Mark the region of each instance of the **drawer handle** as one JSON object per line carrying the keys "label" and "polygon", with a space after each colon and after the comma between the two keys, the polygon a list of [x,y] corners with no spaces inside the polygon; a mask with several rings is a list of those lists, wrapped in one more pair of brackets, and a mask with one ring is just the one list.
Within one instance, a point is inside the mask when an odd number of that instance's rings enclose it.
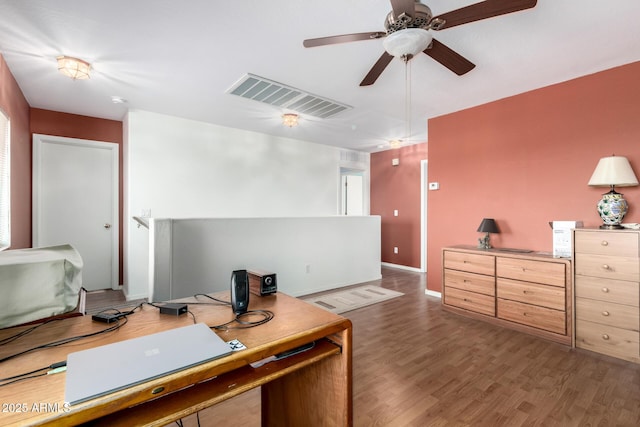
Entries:
{"label": "drawer handle", "polygon": [[602,288],[602,292],[607,293],[609,292],[609,289],[607,287],[603,287],[605,288]]}
{"label": "drawer handle", "polygon": [[608,246],[608,242],[605,240],[604,239],[601,243],[602,246]]}
{"label": "drawer handle", "polygon": [[605,334],[603,334],[602,337],[604,340],[609,340],[609,335]]}
{"label": "drawer handle", "polygon": [[610,266],[606,264],[604,264],[602,265],[603,269],[608,270],[610,269]]}
{"label": "drawer handle", "polygon": [[523,294],[527,294],[529,292],[527,290],[523,290]]}
{"label": "drawer handle", "polygon": [[611,314],[607,311],[603,311],[602,314],[604,316],[608,316]]}

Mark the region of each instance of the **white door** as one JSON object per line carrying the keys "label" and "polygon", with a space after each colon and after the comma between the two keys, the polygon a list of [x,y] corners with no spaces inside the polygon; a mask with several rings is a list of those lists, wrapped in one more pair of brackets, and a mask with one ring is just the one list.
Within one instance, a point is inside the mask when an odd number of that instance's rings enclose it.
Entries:
{"label": "white door", "polygon": [[356,215],[360,216],[364,214],[363,206],[364,208],[363,195],[364,187],[363,172],[349,169],[341,168],[341,206],[340,215]]}
{"label": "white door", "polygon": [[34,134],[33,143],[33,247],[39,247],[69,243],[77,249],[83,260],[83,287],[88,290],[118,288],[118,144]]}

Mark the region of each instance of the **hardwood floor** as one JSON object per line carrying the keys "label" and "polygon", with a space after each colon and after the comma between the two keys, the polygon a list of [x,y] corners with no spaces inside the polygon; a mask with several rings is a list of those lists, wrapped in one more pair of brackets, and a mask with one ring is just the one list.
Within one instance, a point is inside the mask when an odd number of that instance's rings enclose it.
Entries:
{"label": "hardwood floor", "polygon": [[[443,311],[439,299],[424,295],[425,275],[397,269],[383,268],[383,279],[375,282],[386,288],[403,292],[405,296],[343,314],[354,324],[353,380],[354,386],[354,426],[640,426],[640,366],[635,364],[560,345],[521,333]],[[214,407],[200,412],[200,425],[260,426],[260,399],[258,389]],[[185,427],[197,425],[196,416],[183,419]]]}

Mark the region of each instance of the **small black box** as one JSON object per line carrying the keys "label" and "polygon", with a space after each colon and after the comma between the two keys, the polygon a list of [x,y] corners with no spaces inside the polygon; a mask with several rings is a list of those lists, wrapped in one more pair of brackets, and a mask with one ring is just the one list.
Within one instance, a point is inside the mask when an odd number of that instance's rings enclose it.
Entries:
{"label": "small black box", "polygon": [[158,308],[161,314],[166,314],[178,316],[188,312],[188,305],[184,303],[166,303]]}
{"label": "small black box", "polygon": [[249,285],[251,293],[260,296],[270,295],[277,292],[277,287],[276,274],[259,270],[248,270],[249,280]]}

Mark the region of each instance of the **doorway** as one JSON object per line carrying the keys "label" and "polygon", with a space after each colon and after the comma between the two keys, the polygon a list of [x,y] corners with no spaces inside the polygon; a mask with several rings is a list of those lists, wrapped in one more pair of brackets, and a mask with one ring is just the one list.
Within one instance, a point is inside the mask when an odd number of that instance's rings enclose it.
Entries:
{"label": "doorway", "polygon": [[341,190],[341,201],[340,214],[342,215],[359,216],[364,215],[364,171],[355,169],[344,168],[340,168]]}
{"label": "doorway", "polygon": [[34,247],[70,244],[77,249],[83,260],[83,287],[88,290],[118,289],[118,166],[118,144],[106,142],[33,134],[33,210],[32,227]]}

